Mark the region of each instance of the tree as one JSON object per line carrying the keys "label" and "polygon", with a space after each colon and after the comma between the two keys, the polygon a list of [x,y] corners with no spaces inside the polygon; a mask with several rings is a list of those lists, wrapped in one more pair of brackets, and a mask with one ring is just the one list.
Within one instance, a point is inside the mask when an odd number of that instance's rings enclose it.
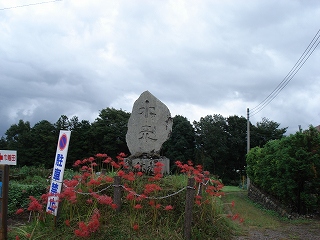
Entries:
{"label": "tree", "polygon": [[92,135],[91,130],[92,130],[90,122],[86,120],[79,121],[77,116],[75,116],[70,119],[70,127],[69,127],[72,132],[71,134],[68,153],[68,159],[66,163],[66,167],[71,167],[74,162],[79,159],[83,159],[91,156],[97,153],[98,152],[93,152],[94,146],[94,145],[91,139],[92,139]]}
{"label": "tree", "polygon": [[15,124],[11,125],[9,129],[5,132],[7,145],[8,150],[17,150],[18,155],[18,159],[17,164],[20,165],[32,165],[32,160],[34,157],[30,151],[32,145],[31,136],[31,131],[30,122],[26,121],[25,123],[23,120],[19,120],[18,124]]}
{"label": "tree", "polygon": [[101,110],[99,116],[92,124],[92,133],[91,140],[93,144],[93,152],[98,153],[106,153],[112,157],[114,157],[121,152],[128,154],[129,152],[126,142],[127,125],[130,115],[131,114],[121,110],[117,110],[113,108],[107,108]]}
{"label": "tree", "polygon": [[54,161],[57,142],[58,136],[55,128],[53,124],[46,120],[42,120],[34,125],[31,130],[31,147],[29,150],[33,156],[31,165],[42,165],[48,168],[52,167]]}
{"label": "tree", "polygon": [[266,118],[263,118],[262,121],[257,123],[256,126],[252,126],[251,129],[251,145],[252,147],[259,146],[261,147],[265,145],[268,141],[282,138],[284,135],[287,129],[287,127],[283,128],[279,128],[280,125],[281,124],[270,120]]}
{"label": "tree", "polygon": [[7,143],[5,138],[3,137],[1,137],[0,142],[0,149],[7,149]]}
{"label": "tree", "polygon": [[65,115],[61,115],[57,121],[54,125],[58,134],[60,131],[61,130],[70,130],[70,122],[67,116]]}
{"label": "tree", "polygon": [[226,177],[226,166],[225,162],[227,159],[227,155],[228,151],[227,144],[228,135],[226,131],[226,127],[227,125],[226,120],[223,116],[215,114],[216,115],[208,115],[204,118],[202,117],[199,122],[194,121],[193,125],[194,124],[196,136],[197,162],[201,163],[204,167],[206,169],[213,173],[222,177]]}
{"label": "tree", "polygon": [[171,166],[177,160],[184,162],[188,160],[194,160],[195,140],[195,134],[194,129],[192,125],[187,118],[180,115],[178,115],[173,118],[173,122],[172,131],[170,138],[163,144],[163,155],[167,157],[171,160]]}
{"label": "tree", "polygon": [[246,141],[247,133],[247,121],[245,117],[239,117],[235,115],[234,116],[230,116],[225,120],[227,121],[226,132],[228,133],[227,140],[228,154],[228,158],[226,162],[229,179],[235,183],[239,180],[242,175],[245,175],[245,170],[246,162],[245,158],[247,151],[247,145]]}

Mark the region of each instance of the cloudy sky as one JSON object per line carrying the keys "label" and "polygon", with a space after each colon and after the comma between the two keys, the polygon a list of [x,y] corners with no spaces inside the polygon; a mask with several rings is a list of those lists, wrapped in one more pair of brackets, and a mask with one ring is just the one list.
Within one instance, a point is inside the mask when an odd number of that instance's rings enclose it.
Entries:
{"label": "cloudy sky", "polygon": [[[2,0],[0,7],[0,136],[4,136],[6,130],[21,119],[31,122],[31,126],[42,120],[47,120],[53,123],[63,114],[69,117],[78,116],[80,120],[88,120],[92,122],[97,118],[100,110],[109,107],[125,110],[131,112],[133,103],[143,91],[148,90],[168,106],[172,115],[182,115],[188,118],[191,122],[207,115],[220,114],[225,117],[232,115],[245,116],[247,108],[253,109],[269,95],[286,76],[306,49],[320,28],[320,1],[316,0],[199,0],[193,1],[167,0],[137,0],[133,1],[77,0],[45,1],[29,0]],[[280,127],[288,127],[288,133],[295,133],[300,125],[304,130],[311,124],[315,126],[320,125],[320,47],[318,47],[293,78],[272,102],[250,118],[253,125],[264,117],[280,123]]]}

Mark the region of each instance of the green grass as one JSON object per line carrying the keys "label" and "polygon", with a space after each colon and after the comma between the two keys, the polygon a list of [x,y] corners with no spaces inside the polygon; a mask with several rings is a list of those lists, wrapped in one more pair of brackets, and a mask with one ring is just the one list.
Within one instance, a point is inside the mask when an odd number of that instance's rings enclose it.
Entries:
{"label": "green grass", "polygon": [[246,191],[236,186],[224,186],[222,190],[224,192],[233,192]]}
{"label": "green grass", "polygon": [[[311,221],[307,219],[298,219],[290,220],[287,218],[280,216],[277,212],[270,210],[265,209],[262,205],[254,202],[247,197],[247,191],[241,190],[237,191],[232,187],[227,186],[223,190],[227,193],[223,201],[230,202],[235,201],[235,206],[230,210],[234,213],[238,213],[244,220],[244,229],[250,228],[273,229],[278,229],[285,224],[299,224],[308,223]],[[225,191],[229,189],[231,191]]]}
{"label": "green grass", "polygon": [[262,207],[248,199],[246,191],[239,191],[237,192],[228,192],[225,197],[225,201],[230,202],[235,201],[235,205],[232,210],[232,211],[239,214],[244,220],[244,225],[248,227],[254,227],[269,228],[273,229],[278,227],[281,225],[281,221],[277,213],[272,211],[263,209]]}

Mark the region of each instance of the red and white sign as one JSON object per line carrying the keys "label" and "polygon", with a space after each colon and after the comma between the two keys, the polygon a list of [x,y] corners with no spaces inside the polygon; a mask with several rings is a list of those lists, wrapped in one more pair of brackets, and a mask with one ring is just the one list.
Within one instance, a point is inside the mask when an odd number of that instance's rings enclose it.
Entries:
{"label": "red and white sign", "polygon": [[17,165],[17,151],[11,150],[0,150],[0,164],[3,165]]}
{"label": "red and white sign", "polygon": [[58,195],[60,194],[63,182],[63,178],[68,149],[71,132],[72,131],[69,131],[61,130],[59,136],[56,153],[51,181],[50,189],[49,194],[52,196],[49,196],[46,211],[51,214],[55,216],[57,216],[57,214],[59,199]]}

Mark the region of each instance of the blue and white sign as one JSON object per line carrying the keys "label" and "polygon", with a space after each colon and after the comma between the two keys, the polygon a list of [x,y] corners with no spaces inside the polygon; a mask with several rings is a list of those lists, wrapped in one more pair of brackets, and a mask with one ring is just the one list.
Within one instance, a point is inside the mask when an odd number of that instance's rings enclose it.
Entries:
{"label": "blue and white sign", "polygon": [[46,211],[47,212],[55,216],[57,216],[58,205],[59,199],[58,195],[60,194],[63,182],[63,178],[68,149],[70,139],[71,131],[69,131],[61,130],[59,136],[54,164],[51,180],[48,202],[47,204]]}

